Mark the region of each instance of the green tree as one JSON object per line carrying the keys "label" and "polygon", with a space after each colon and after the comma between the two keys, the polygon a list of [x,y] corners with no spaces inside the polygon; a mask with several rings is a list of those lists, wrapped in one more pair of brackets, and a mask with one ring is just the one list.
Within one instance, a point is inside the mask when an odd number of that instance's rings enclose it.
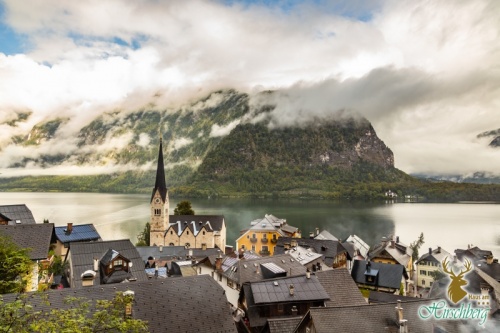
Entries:
{"label": "green tree", "polygon": [[138,237],[138,243],[137,241],[136,246],[150,246],[150,224],[148,223],[146,223],[144,228],[142,232],[138,234],[137,239]]}
{"label": "green tree", "polygon": [[417,240],[411,243],[410,246],[413,252],[412,253],[412,258],[413,262],[415,262],[417,261],[419,257],[419,253],[418,251],[420,247],[424,244],[424,235],[422,231],[421,233]]}
{"label": "green tree", "polygon": [[434,279],[432,280],[437,281],[447,276],[446,275],[446,274],[440,271],[440,270],[437,270],[429,272],[429,275]]}
{"label": "green tree", "polygon": [[24,291],[28,282],[29,276],[32,270],[33,263],[29,257],[30,249],[21,249],[7,237],[0,235],[0,294],[13,293],[19,293]]}
{"label": "green tree", "polygon": [[192,210],[191,202],[186,200],[178,203],[176,208],[174,210],[174,215],[195,215],[195,213],[193,209]]}
{"label": "green tree", "polygon": [[[4,302],[0,297],[0,332],[18,332],[22,333],[33,332],[47,333],[58,332],[90,333],[97,332],[118,332],[137,333],[148,332],[147,322],[126,316],[126,307],[133,302],[133,296],[117,292],[113,300],[98,300],[94,302],[81,298],[70,297],[65,299],[66,306],[62,309],[51,309],[46,311],[38,310],[30,303],[30,299],[26,294],[16,298],[14,302]],[[39,294],[32,297],[41,297],[47,307],[50,305],[46,299],[46,294]]]}

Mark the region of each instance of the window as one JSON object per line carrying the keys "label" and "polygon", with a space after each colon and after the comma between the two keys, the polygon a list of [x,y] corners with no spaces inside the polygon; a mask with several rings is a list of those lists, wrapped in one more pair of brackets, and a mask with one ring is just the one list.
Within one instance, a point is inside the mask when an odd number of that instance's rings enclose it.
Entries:
{"label": "window", "polygon": [[267,252],[268,252],[268,246],[262,246],[262,251]]}
{"label": "window", "polygon": [[207,232],[203,231],[203,235],[207,234],[205,233]]}
{"label": "window", "polygon": [[252,245],[252,251],[255,251],[255,245]]}
{"label": "window", "polygon": [[278,312],[282,313],[284,311],[284,307],[283,304],[278,304],[277,308]]}
{"label": "window", "polygon": [[173,231],[171,229],[170,234],[171,235],[173,235]]}
{"label": "window", "polygon": [[219,282],[222,282],[222,274],[218,274],[218,278]]}
{"label": "window", "polygon": [[245,246],[244,244],[240,247],[244,250],[245,250]]}
{"label": "window", "polygon": [[276,240],[277,238],[276,234],[273,234],[273,240]]}
{"label": "window", "polygon": [[160,216],[161,214],[161,209],[154,209],[154,215],[156,216]]}
{"label": "window", "polygon": [[187,231],[186,234],[189,235],[189,231]]}
{"label": "window", "polygon": [[229,279],[227,279],[227,286],[231,287],[232,289],[233,287],[233,281]]}
{"label": "window", "polygon": [[254,238],[256,238],[256,234],[254,233],[252,236],[252,238],[256,239]]}
{"label": "window", "polygon": [[263,239],[267,239],[267,235],[265,232],[263,235]]}
{"label": "window", "polygon": [[420,274],[426,276],[427,275],[427,271],[426,270],[422,270],[421,269]]}
{"label": "window", "polygon": [[190,243],[185,243],[185,248],[188,249],[190,248]]}
{"label": "window", "polygon": [[123,265],[123,261],[119,259],[120,260],[115,260],[114,263],[115,268],[117,266],[121,266]]}
{"label": "window", "polygon": [[170,244],[169,242],[169,246],[174,246],[174,243],[171,242]]}

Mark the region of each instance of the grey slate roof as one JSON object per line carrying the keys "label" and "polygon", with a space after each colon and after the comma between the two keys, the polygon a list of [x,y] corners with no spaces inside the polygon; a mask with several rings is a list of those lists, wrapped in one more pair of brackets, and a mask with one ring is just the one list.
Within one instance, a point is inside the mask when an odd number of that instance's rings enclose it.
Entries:
{"label": "grey slate roof", "polygon": [[344,252],[349,256],[347,250],[342,246],[340,242],[326,239],[297,238],[287,237],[278,238],[274,253],[275,254],[281,254],[285,253],[284,244],[286,243],[290,244],[292,240],[297,241],[297,245],[306,248],[311,248],[317,253],[323,255],[323,260],[326,265],[330,267],[333,265],[333,261],[336,256]]}
{"label": "grey slate roof", "polygon": [[319,234],[314,237],[315,239],[324,240],[332,240],[336,241],[340,240],[329,232],[325,230],[324,230],[319,233]]}
{"label": "grey slate roof", "polygon": [[[304,275],[296,276],[283,278],[271,279],[258,282],[253,282],[249,284],[253,299],[255,305],[259,305],[273,303],[282,303],[307,301],[328,300],[329,296],[315,275],[311,275],[309,279]],[[290,292],[289,288],[292,284],[294,288],[294,294],[290,296]]]}
{"label": "grey slate roof", "polygon": [[132,262],[131,275],[139,281],[144,281],[148,279],[144,269],[144,263],[138,252],[130,240],[126,239],[127,240],[120,240],[96,242],[84,242],[72,243],[68,254],[71,256],[71,267],[73,274],[73,283],[72,288],[82,288],[81,274],[88,270],[93,270],[93,262],[94,258],[100,259],[111,249],[118,252]]}
{"label": "grey slate roof", "polygon": [[398,300],[403,301],[411,301],[417,299],[413,297],[397,295],[384,292],[372,291],[370,291],[369,298],[369,302],[370,304],[375,303],[396,303]]}
{"label": "grey slate roof", "polygon": [[440,263],[446,258],[448,258],[448,262],[453,260],[453,256],[448,252],[440,247],[437,248],[433,250],[430,248],[428,252],[424,253],[414,264],[418,264],[423,261],[430,262]]}
{"label": "grey slate roof", "polygon": [[406,266],[410,260],[413,252],[410,247],[398,241],[391,242],[390,240],[383,240],[372,249],[367,255],[370,260],[374,258],[380,257],[385,258],[392,258],[397,261],[400,265]]}
{"label": "grey slate roof", "polygon": [[35,224],[36,222],[30,209],[24,204],[19,204],[15,205],[4,205],[0,206],[0,214],[11,220],[7,223],[10,225],[21,224]]}
{"label": "grey slate roof", "polygon": [[16,244],[21,248],[30,248],[31,250],[29,256],[31,260],[41,260],[47,258],[51,242],[54,238],[54,223],[42,223],[40,224],[29,224],[7,225],[0,225],[0,234],[7,236]]}
{"label": "grey slate roof", "polygon": [[351,275],[355,282],[358,283],[388,288],[399,289],[403,277],[408,278],[405,267],[403,265],[395,264],[387,264],[375,262],[370,262],[370,271],[374,271],[378,270],[378,274],[373,284],[366,281],[365,273],[367,270],[367,261],[361,260],[354,260]]}
{"label": "grey slate roof", "polygon": [[96,241],[101,239],[100,235],[95,228],[93,224],[84,224],[80,225],[73,225],[71,233],[66,232],[67,226],[55,227],[55,233],[56,237],[60,242],[64,243],[84,241]]}
{"label": "grey slate roof", "polygon": [[229,279],[239,284],[242,284],[246,282],[250,282],[259,281],[264,279],[260,265],[266,263],[273,263],[285,271],[288,276],[293,275],[305,274],[306,268],[294,259],[289,254],[283,254],[281,255],[275,255],[267,257],[240,260],[231,267],[235,268],[226,270],[223,274]]}
{"label": "grey slate roof", "polygon": [[[382,304],[342,307],[333,307],[311,308],[301,323],[300,326],[311,318],[317,333],[346,332],[387,332],[394,333],[399,332],[399,328],[398,319],[396,315],[396,303],[387,303]],[[428,300],[419,299],[414,301],[402,302],[401,306],[403,309],[403,318],[408,320],[408,332],[413,333],[432,333],[436,327],[444,327],[443,332],[461,332],[458,328],[459,321],[454,322],[441,320],[438,321],[429,319],[425,320],[420,319],[418,312],[420,306],[427,305],[432,303]]]}
{"label": "grey slate roof", "polygon": [[[123,292],[130,290],[134,292],[134,301],[132,311],[133,318],[147,321],[150,333],[171,332],[182,333],[186,332],[229,333],[237,332],[224,291],[209,275],[201,275],[186,278],[152,279],[148,281],[122,284],[104,285],[74,289],[51,290],[45,293],[52,309],[63,309],[69,306],[63,301],[67,296],[76,297],[81,297],[92,300],[110,300],[114,297],[116,292]],[[37,309],[49,310],[47,303],[40,299],[40,294],[30,293],[30,300],[37,305]],[[11,294],[5,298],[14,300],[17,295]]]}
{"label": "grey slate roof", "polygon": [[347,269],[344,268],[334,269],[335,270],[317,271],[315,274],[329,296],[330,300],[326,302],[326,306],[338,306],[361,305],[365,305],[366,302],[359,289],[350,275]]}
{"label": "grey slate roof", "polygon": [[205,251],[200,248],[193,248],[187,249],[183,246],[141,246],[136,248],[141,257],[145,262],[150,257],[162,260],[168,260],[176,258],[186,258],[191,250],[191,252],[193,257],[197,259],[198,261],[208,257],[216,255],[222,251],[217,248],[207,248]]}
{"label": "grey slate roof", "polygon": [[295,317],[279,318],[271,318],[267,320],[267,323],[263,331],[263,332],[276,333],[292,333],[302,318],[301,316],[293,316]]}
{"label": "grey slate roof", "polygon": [[465,249],[457,249],[454,251],[460,261],[463,261],[465,257],[473,261],[485,259],[487,256],[492,255],[492,252],[488,250],[483,250],[479,248],[476,246]]}

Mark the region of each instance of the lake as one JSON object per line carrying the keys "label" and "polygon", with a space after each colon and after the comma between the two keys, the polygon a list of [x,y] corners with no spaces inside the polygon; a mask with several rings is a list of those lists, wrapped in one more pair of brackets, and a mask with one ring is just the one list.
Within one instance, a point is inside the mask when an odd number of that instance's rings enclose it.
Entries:
{"label": "lake", "polygon": [[[325,229],[339,238],[345,238],[352,234],[358,235],[370,245],[374,245],[381,237],[393,234],[399,236],[402,242],[408,244],[417,239],[420,233],[424,233],[425,243],[420,250],[421,254],[429,247],[434,248],[439,245],[451,253],[457,248],[466,248],[469,243],[493,251],[496,258],[500,257],[500,204],[478,203],[355,203],[292,199],[286,200],[242,199],[190,199],[196,214],[224,215],[226,220],[228,245],[234,245],[241,229],[248,228],[251,221],[269,214],[286,219],[289,224],[300,228],[305,237],[317,227],[321,230]],[[0,192],[0,205],[25,204],[29,207],[38,223],[46,219],[58,226],[71,222],[75,224],[93,223],[104,240],[129,238],[135,243],[137,234],[142,231],[144,225],[149,219],[149,195],[133,194],[69,193],[22,193]],[[183,199],[172,198],[170,208],[172,212],[178,202]]]}

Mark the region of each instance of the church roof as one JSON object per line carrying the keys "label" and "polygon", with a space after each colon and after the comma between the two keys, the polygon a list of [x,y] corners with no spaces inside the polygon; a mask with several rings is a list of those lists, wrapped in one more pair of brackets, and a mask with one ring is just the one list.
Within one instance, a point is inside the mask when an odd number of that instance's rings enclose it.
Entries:
{"label": "church roof", "polygon": [[165,202],[168,189],[167,188],[165,178],[164,164],[162,144],[162,140],[160,137],[160,143],[158,157],[156,177],[155,186],[152,192],[152,194],[150,202],[151,202],[157,190],[158,190],[161,196],[163,202]]}

